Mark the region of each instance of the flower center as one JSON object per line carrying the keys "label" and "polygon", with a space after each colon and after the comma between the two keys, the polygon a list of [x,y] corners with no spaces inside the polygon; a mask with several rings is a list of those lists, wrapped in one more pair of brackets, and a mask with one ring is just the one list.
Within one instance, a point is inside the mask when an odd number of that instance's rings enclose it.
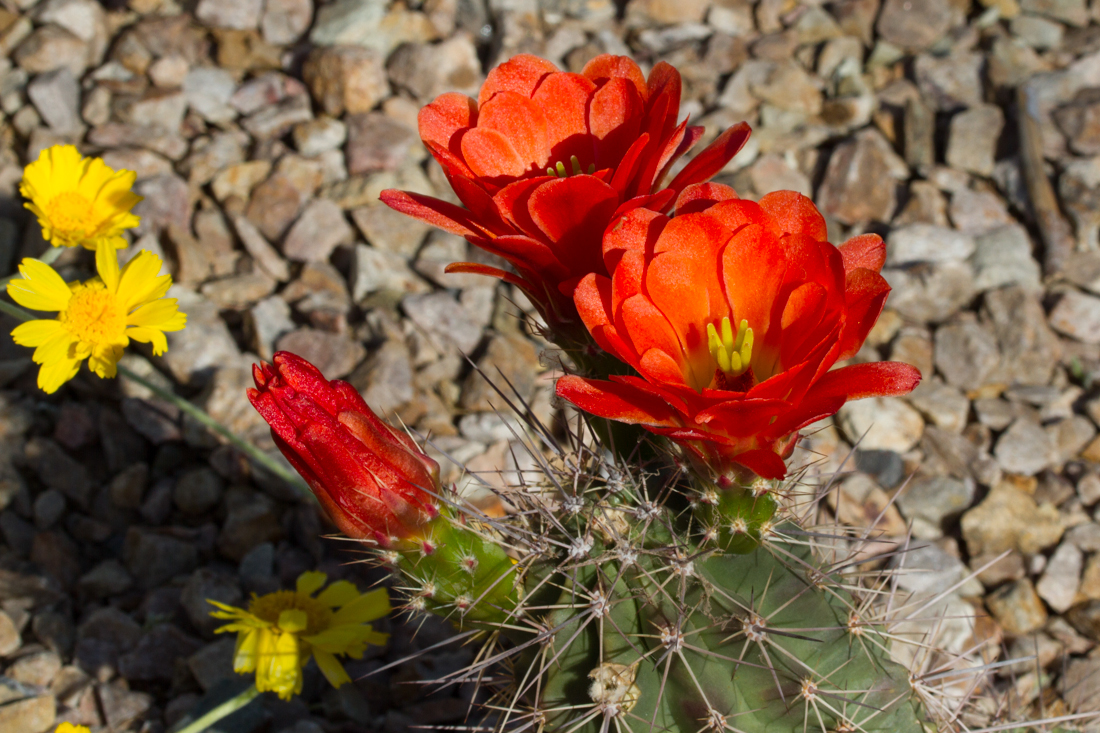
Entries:
{"label": "flower center", "polygon": [[94,227],[92,221],[93,210],[92,203],[79,193],[70,191],[60,194],[52,199],[45,207],[45,212],[52,226],[58,230],[68,232],[90,232]]}
{"label": "flower center", "polygon": [[574,155],[570,157],[570,161],[572,172],[567,172],[564,162],[558,161],[555,166],[546,168],[546,175],[564,178],[573,175],[577,175],[583,173],[592,174],[595,170],[595,163],[589,165],[586,171],[582,171],[581,165],[578,157]]}
{"label": "flower center", "polygon": [[274,625],[280,625],[280,616],[284,621],[299,614],[283,614],[288,611],[296,611],[305,614],[304,635],[309,636],[320,632],[328,627],[332,616],[331,610],[323,604],[307,595],[288,590],[284,590],[253,598],[249,606],[250,613]]}
{"label": "flower center", "polygon": [[720,324],[720,331],[712,324],[707,324],[708,344],[710,352],[717,364],[717,368],[728,378],[739,377],[750,367],[753,343],[753,331],[748,326],[747,320],[742,320],[735,336],[729,317],[724,317]]}
{"label": "flower center", "polygon": [[84,342],[94,344],[120,343],[125,339],[126,317],[115,295],[107,290],[105,284],[96,280],[76,286],[66,309],[59,314],[59,319],[68,330]]}

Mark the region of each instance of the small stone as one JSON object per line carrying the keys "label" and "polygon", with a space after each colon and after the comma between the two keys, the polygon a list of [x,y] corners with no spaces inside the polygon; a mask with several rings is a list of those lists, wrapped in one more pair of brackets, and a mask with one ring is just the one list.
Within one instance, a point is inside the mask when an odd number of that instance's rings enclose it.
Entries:
{"label": "small stone", "polygon": [[122,730],[133,721],[146,714],[153,704],[153,697],[147,693],[130,691],[125,680],[121,679],[110,683],[97,685],[97,692],[101,709],[108,725],[113,730]]}
{"label": "small stone", "polygon": [[290,307],[282,297],[272,296],[255,303],[248,311],[248,322],[253,341],[252,346],[261,359],[270,361],[275,351],[274,343],[282,336],[295,329],[296,325],[292,319]]}
{"label": "small stone", "polygon": [[981,72],[985,60],[980,53],[956,53],[946,56],[935,56],[923,54],[917,57],[914,68],[918,84],[925,98],[931,100],[939,111],[946,112],[978,106],[983,103]]}
{"label": "small stone", "polygon": [[1089,11],[1084,0],[1020,0],[1020,6],[1023,11],[1046,16],[1076,27],[1086,27],[1089,23]]}
{"label": "small stone", "polygon": [[161,623],[146,632],[134,650],[119,657],[119,673],[128,680],[137,681],[161,680],[170,681],[174,673],[174,667],[177,661],[189,657],[201,647],[201,641],[185,633],[171,623]]}
{"label": "small stone", "polygon": [[308,96],[300,93],[287,97],[271,105],[264,107],[250,115],[241,123],[242,127],[256,138],[265,139],[272,139],[281,137],[295,125],[312,119],[312,112]]}
{"label": "small stone", "polygon": [[215,629],[222,625],[224,621],[213,617],[209,614],[216,608],[207,601],[212,600],[228,605],[235,606],[242,605],[243,596],[237,579],[231,575],[217,572],[208,568],[200,568],[193,573],[183,588],[180,599],[182,605],[195,629],[205,638],[213,638]]}
{"label": "small stone", "polygon": [[364,113],[372,109],[381,101],[391,94],[383,57],[375,50],[356,46],[314,47],[303,67],[303,78],[309,87],[313,97],[328,115],[336,118],[346,111],[350,114]]}
{"label": "small stone", "polygon": [[20,67],[30,73],[41,73],[50,72],[63,67],[68,68],[75,77],[81,77],[89,64],[89,44],[76,35],[56,25],[44,25],[35,30],[14,52],[13,58]]}
{"label": "small stone", "polygon": [[901,228],[892,230],[887,238],[887,265],[894,266],[922,262],[944,262],[965,260],[975,251],[975,239],[964,233],[944,227],[927,224],[914,224]]}
{"label": "small stone", "polygon": [[985,190],[980,191],[968,188],[963,188],[953,191],[950,209],[951,220],[959,230],[975,236],[982,235],[1000,228],[1015,225],[1016,221],[1008,212],[1005,202],[995,193]]}
{"label": "small stone", "polygon": [[35,437],[26,444],[25,455],[28,462],[36,471],[40,480],[47,486],[57,490],[79,506],[84,507],[88,506],[95,483],[87,469],[51,440]]}
{"label": "small stone", "polygon": [[217,540],[217,548],[223,555],[238,562],[253,548],[265,542],[276,542],[282,538],[283,531],[274,502],[267,496],[243,489],[232,489],[227,495],[228,514]]}
{"label": "small stone", "polygon": [[1000,354],[995,336],[987,329],[972,319],[961,319],[956,322],[936,329],[934,343],[935,364],[948,383],[964,391],[975,390],[986,384],[1000,364]]}
{"label": "small stone", "polygon": [[460,307],[452,296],[444,292],[438,292],[421,295],[412,295],[402,299],[402,307],[412,322],[435,340],[438,346],[450,344],[467,354],[471,353],[481,341],[481,329],[464,308]]}
{"label": "small stone", "polygon": [[319,9],[309,36],[310,41],[316,46],[359,45],[377,50],[384,57],[403,43],[433,41],[437,34],[434,27],[423,13],[407,11],[403,5],[394,6],[386,10],[387,3],[376,0],[336,0]]}
{"label": "small stone", "polygon": [[898,585],[901,589],[918,594],[936,595],[960,583],[959,594],[970,597],[981,596],[983,592],[981,583],[975,578],[963,581],[970,573],[964,564],[957,558],[935,544],[917,544],[900,553],[895,561]]}
{"label": "small stone", "polygon": [[[945,384],[937,376],[922,383],[922,388],[909,395],[908,401],[921,412],[931,424],[953,433],[962,433],[967,424],[970,408],[970,402],[960,390]],[[922,371],[922,375],[932,373],[930,369]],[[892,353],[892,359],[898,358]]]}
{"label": "small stone", "polygon": [[410,402],[415,396],[412,365],[408,348],[402,340],[387,340],[368,360],[348,378],[373,408],[381,413],[391,412]]}
{"label": "small stone", "polygon": [[182,83],[183,93],[189,107],[207,121],[214,123],[226,123],[236,118],[239,112],[229,103],[237,89],[237,82],[229,72],[216,67],[196,67],[188,70],[187,74]]}
{"label": "small stone", "polygon": [[79,591],[97,599],[118,595],[130,589],[133,585],[133,579],[122,564],[114,559],[109,559],[102,562],[80,577],[77,587]]}
{"label": "small stone", "polygon": [[174,226],[183,231],[189,230],[192,214],[192,205],[191,192],[185,180],[173,174],[166,174],[139,181],[135,184],[134,192],[144,197],[133,209],[134,214],[141,217],[141,224],[134,230],[139,234],[150,232],[162,232]]}
{"label": "small stone", "polygon": [[224,0],[199,0],[195,12],[196,18],[211,27],[244,30],[250,30],[258,27],[261,14],[264,4],[263,0],[233,0],[233,2],[224,2]]}
{"label": "small stone", "polygon": [[52,693],[35,697],[30,697],[0,706],[0,730],[16,732],[37,733],[44,733],[53,726],[56,720],[56,701]]}
{"label": "small stone", "polygon": [[1037,293],[1041,291],[1040,270],[1037,262],[1032,256],[1032,247],[1027,231],[1017,224],[996,229],[975,238],[976,247],[971,262],[975,271],[975,287],[981,291],[991,290],[1008,285],[1018,285],[1028,292]]}
{"label": "small stone", "polygon": [[149,481],[149,467],[143,463],[136,463],[126,468],[112,479],[108,487],[111,502],[117,507],[127,509],[137,509],[141,505],[144,493]]}
{"label": "small stone", "polygon": [[1073,415],[1045,428],[1053,445],[1054,455],[1053,467],[1058,467],[1076,458],[1093,439],[1096,435],[1097,429],[1090,420],[1080,415]]}
{"label": "small stone", "polygon": [[56,652],[47,650],[32,653],[21,656],[5,670],[5,676],[21,683],[41,687],[48,687],[62,667],[62,660]]}
{"label": "small stone", "polygon": [[246,212],[247,217],[268,241],[279,241],[299,215],[305,197],[291,179],[282,173],[276,172],[253,190],[252,197]]}
{"label": "small stone", "polygon": [[1037,423],[1020,417],[999,437],[994,453],[998,462],[1005,471],[1025,475],[1035,475],[1054,462],[1054,448],[1048,434]]}
{"label": "small stone", "polygon": [[167,89],[181,87],[191,67],[185,58],[174,55],[169,55],[159,59],[150,66],[147,73],[156,87]]}
{"label": "small stone", "polygon": [[414,256],[432,227],[421,221],[395,211],[382,204],[378,203],[357,208],[351,212],[353,220],[368,242],[376,249],[401,255],[406,258]]}
{"label": "small stone", "polygon": [[80,91],[77,79],[68,68],[63,67],[54,71],[38,75],[27,85],[26,93],[42,118],[54,132],[63,135],[78,133],[84,128],[80,112]]}
{"label": "small stone", "polygon": [[1057,613],[1065,613],[1073,604],[1078,590],[1084,557],[1080,549],[1071,543],[1065,541],[1057,549],[1048,561],[1046,569],[1036,586],[1037,594]]}
{"label": "small stone", "polygon": [[1069,709],[1075,713],[1082,714],[1094,713],[1100,710],[1100,688],[1096,685],[1095,681],[1100,674],[1100,659],[1070,659],[1058,686]]}
{"label": "small stone", "polygon": [[1040,629],[1047,619],[1047,613],[1030,580],[1025,578],[1003,586],[986,597],[986,605],[1008,635],[1019,636]]}
{"label": "small stone", "polygon": [[897,507],[893,505],[888,494],[869,476],[857,473],[841,482],[837,491],[830,492],[825,499],[841,524],[869,529],[873,536],[900,536],[906,534],[906,526],[899,513]]}
{"label": "small stone", "polygon": [[838,414],[838,422],[850,440],[859,442],[861,448],[873,450],[891,450],[902,453],[913,447],[920,438],[924,427],[924,422],[919,413],[900,400],[876,397],[847,403]]}
{"label": "small stone", "polygon": [[288,351],[299,355],[314,365],[330,379],[340,378],[348,375],[366,355],[366,349],[360,344],[350,340],[342,334],[336,334],[309,328],[300,328],[280,338],[276,349]]}
{"label": "small stone", "polygon": [[1060,341],[1047,324],[1043,308],[1036,294],[1017,286],[1009,286],[987,292],[984,297],[983,318],[995,333],[1001,352],[1001,379],[1008,383],[1015,382],[1021,384],[1045,384],[1049,382],[1055,365],[1062,355],[1063,351]]}
{"label": "small stone", "polygon": [[999,137],[1004,125],[1004,115],[1000,107],[994,105],[982,104],[959,113],[952,117],[946,159],[950,166],[988,177],[992,174],[995,162],[994,158]]}
{"label": "small stone", "polygon": [[956,517],[970,507],[976,493],[976,485],[973,479],[968,478],[961,480],[948,476],[936,476],[913,481],[897,498],[898,508],[907,519],[914,520],[913,530],[915,535],[923,539],[935,539],[942,535],[944,523]]}
{"label": "small stone", "polygon": [[476,97],[483,77],[477,49],[470,37],[465,34],[458,34],[438,44],[409,43],[397,48],[389,58],[387,66],[390,80],[397,86],[408,91],[416,99],[426,103],[443,93],[454,91]]}
{"label": "small stone", "polygon": [[235,639],[223,637],[218,641],[208,644],[193,654],[187,661],[188,667],[203,690],[208,691],[223,680],[232,678],[236,676],[233,672],[233,662],[235,654]]}
{"label": "small stone", "polygon": [[6,612],[0,610],[0,655],[5,657],[11,654],[20,648],[22,640],[19,632],[11,618]]}
{"label": "small stone", "polygon": [[[752,92],[760,99],[782,110],[809,115],[816,115],[822,111],[822,96],[821,91],[814,79],[800,65],[792,60],[774,65],[769,73],[761,83],[751,85]],[[866,134],[857,135],[857,140],[876,134],[869,129]]]}
{"label": "small stone", "polygon": [[1045,50],[1062,45],[1064,34],[1064,27],[1059,23],[1036,16],[1023,14],[1013,18],[1010,23],[1010,32],[1036,50]]}
{"label": "small stone", "polygon": [[1057,543],[1063,534],[1064,526],[1056,508],[1049,504],[1037,505],[1032,497],[1007,482],[1001,482],[995,486],[981,503],[963,514],[961,522],[963,534],[970,556],[991,555],[1014,549],[1027,555],[1032,555]]}
{"label": "small stone", "polygon": [[169,349],[161,359],[175,379],[182,384],[203,384],[217,366],[238,363],[240,356],[236,343],[214,304],[197,293],[173,285],[168,296],[177,298],[180,310],[188,315],[187,327],[180,331],[167,334]]}
{"label": "small stone", "polygon": [[402,165],[414,147],[419,151],[423,147],[416,132],[404,124],[381,113],[375,112],[350,116],[348,120],[348,135],[346,155],[349,174],[355,175],[383,170],[394,170]]}
{"label": "small stone", "polygon": [[379,291],[401,297],[405,295],[423,293],[431,288],[411,270],[405,257],[399,254],[383,251],[358,243],[354,248],[353,298],[358,302],[368,295]]}
{"label": "small stone", "polygon": [[175,576],[192,571],[198,564],[198,551],[194,544],[153,530],[132,527],[127,531],[124,553],[124,559],[129,570],[144,588],[154,588],[170,580]]}
{"label": "small stone", "polygon": [[351,243],[354,238],[354,233],[339,206],[327,199],[315,199],[308,204],[287,234],[283,246],[284,255],[293,260],[311,262],[325,262],[336,247]]}
{"label": "small stone", "polygon": [[262,271],[272,278],[280,282],[288,280],[290,276],[288,265],[255,225],[245,216],[235,215],[231,217],[235,229],[243,245],[259,266]]}
{"label": "small stone", "polygon": [[202,294],[221,309],[229,309],[240,310],[246,308],[271,294],[277,285],[276,281],[265,273],[261,272],[251,273],[207,282],[201,289]]}
{"label": "small stone", "polygon": [[347,137],[347,126],[339,120],[328,117],[321,117],[296,125],[293,130],[293,136],[296,148],[302,155],[310,157],[342,147]]}
{"label": "small stone", "polygon": [[818,192],[817,201],[823,213],[847,224],[872,221],[889,222],[896,206],[895,186],[887,181],[901,180],[908,177],[908,168],[882,136],[872,128],[856,134],[852,140],[842,143],[831,154],[823,182]]}
{"label": "small stone", "polygon": [[213,180],[212,190],[218,201],[223,202],[233,196],[246,200],[250,197],[252,189],[268,177],[272,167],[270,162],[265,160],[253,160],[230,166],[217,174]]}
{"label": "small stone", "polygon": [[923,50],[942,38],[950,27],[952,16],[952,5],[946,0],[886,0],[877,21],[876,29],[884,40],[896,46],[910,50]]}
{"label": "small stone", "polygon": [[313,0],[266,0],[260,24],[264,39],[270,44],[283,45],[292,43],[299,39],[309,27],[313,17]]}
{"label": "small stone", "polygon": [[223,481],[214,471],[206,467],[202,467],[187,472],[178,479],[173,490],[173,499],[176,506],[185,514],[200,515],[218,505],[223,493]]}
{"label": "small stone", "polygon": [[33,505],[35,524],[40,529],[49,529],[63,516],[66,506],[65,497],[61,492],[54,489],[50,489],[37,496]]}
{"label": "small stone", "polygon": [[1070,290],[1065,293],[1050,314],[1049,321],[1051,326],[1059,332],[1088,344],[1100,344],[1100,298]]}
{"label": "small stone", "polygon": [[891,307],[906,318],[923,323],[937,323],[947,320],[971,301],[975,294],[973,282],[973,270],[967,262],[945,262],[940,264],[930,263],[914,267],[883,269],[882,274],[892,288],[890,299]]}
{"label": "small stone", "polygon": [[528,401],[533,394],[538,366],[538,354],[531,341],[519,334],[496,335],[489,343],[485,353],[477,364],[477,369],[471,372],[464,385],[460,404],[464,409],[472,411],[506,410],[506,404],[490,384],[498,385],[510,399]]}

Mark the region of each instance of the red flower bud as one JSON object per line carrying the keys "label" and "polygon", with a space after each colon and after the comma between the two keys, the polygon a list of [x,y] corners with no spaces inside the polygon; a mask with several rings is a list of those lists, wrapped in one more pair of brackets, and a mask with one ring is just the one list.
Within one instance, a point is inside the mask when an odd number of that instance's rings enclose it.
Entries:
{"label": "red flower bud", "polygon": [[417,529],[438,514],[439,468],[408,436],[379,420],[352,385],[340,380],[327,381],[316,367],[290,352],[277,352],[272,364],[253,365],[256,388],[247,392],[251,403],[271,427],[273,439],[287,459],[309,484],[325,511],[344,534],[355,539],[373,539],[383,546],[416,534]]}

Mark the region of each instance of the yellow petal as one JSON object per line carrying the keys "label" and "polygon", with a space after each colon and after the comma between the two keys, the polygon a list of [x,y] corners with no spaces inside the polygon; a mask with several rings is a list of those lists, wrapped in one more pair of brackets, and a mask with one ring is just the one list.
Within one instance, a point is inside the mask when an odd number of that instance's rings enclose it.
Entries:
{"label": "yellow petal", "polygon": [[129,339],[143,343],[151,343],[153,347],[153,352],[155,356],[159,356],[165,353],[168,347],[166,338],[163,332],[157,329],[146,327],[128,327],[125,332]]}
{"label": "yellow petal", "polygon": [[52,267],[35,259],[25,258],[18,268],[22,278],[9,281],[6,292],[19,304],[29,309],[41,311],[62,311],[68,306],[72,290]]}
{"label": "yellow petal", "polygon": [[391,609],[387,590],[383,587],[362,595],[335,612],[332,619],[331,626],[350,624],[365,623],[382,617],[388,614]]}
{"label": "yellow petal", "polygon": [[40,369],[37,382],[40,389],[49,394],[56,392],[63,384],[73,378],[79,370],[81,359],[67,359],[43,365]]}
{"label": "yellow petal", "polygon": [[238,636],[234,658],[234,671],[240,673],[249,673],[257,670],[257,657],[258,645],[262,634],[261,630],[249,630]]}
{"label": "yellow petal", "polygon": [[287,609],[280,612],[278,620],[278,627],[283,631],[289,633],[297,633],[305,630],[309,620],[308,615],[304,610],[296,609]]}
{"label": "yellow petal", "polygon": [[123,354],[124,350],[122,346],[114,344],[95,347],[89,357],[89,368],[101,378],[114,378],[117,373],[117,365]]}
{"label": "yellow petal", "polygon": [[327,680],[336,688],[351,681],[346,671],[334,655],[324,651],[315,650],[314,656],[321,671]]}
{"label": "yellow petal", "polygon": [[119,286],[117,292],[125,310],[129,311],[142,304],[162,298],[166,293],[172,282],[170,275],[157,276],[163,264],[158,256],[147,250],[142,250],[122,268]]}
{"label": "yellow petal", "polygon": [[327,579],[327,574],[317,571],[308,571],[303,573],[297,578],[296,585],[296,592],[311,596],[324,585]]}
{"label": "yellow petal", "polygon": [[360,595],[355,585],[347,581],[342,580],[334,583],[322,592],[317,598],[318,601],[327,606],[332,607],[341,607],[349,603]]}
{"label": "yellow petal", "polygon": [[96,266],[98,274],[109,292],[113,293],[117,293],[120,279],[120,271],[117,253],[114,248],[106,246],[102,246],[96,249]]}
{"label": "yellow petal", "polygon": [[336,654],[347,654],[349,649],[353,647],[361,647],[372,634],[371,628],[363,624],[347,624],[331,627],[314,635],[302,638],[314,648]]}
{"label": "yellow petal", "polygon": [[78,358],[75,352],[74,346],[79,341],[67,330],[62,328],[55,331],[54,335],[37,347],[32,357],[33,361],[40,364],[50,364],[61,361]]}
{"label": "yellow petal", "polygon": [[13,342],[21,346],[36,347],[55,337],[60,331],[64,331],[64,327],[56,320],[41,319],[26,322],[21,324],[11,331]]}
{"label": "yellow petal", "polygon": [[266,638],[261,642],[257,667],[257,689],[275,691],[281,699],[289,700],[293,694],[300,691],[302,682],[301,668],[302,662],[298,639],[294,634],[286,633],[280,634],[268,633],[262,635]]}
{"label": "yellow petal", "polygon": [[[179,330],[186,322],[186,316],[179,313],[177,300],[173,298],[162,298],[141,306],[127,316],[127,326],[140,326],[156,328],[160,330]],[[181,315],[183,322],[179,323]]]}

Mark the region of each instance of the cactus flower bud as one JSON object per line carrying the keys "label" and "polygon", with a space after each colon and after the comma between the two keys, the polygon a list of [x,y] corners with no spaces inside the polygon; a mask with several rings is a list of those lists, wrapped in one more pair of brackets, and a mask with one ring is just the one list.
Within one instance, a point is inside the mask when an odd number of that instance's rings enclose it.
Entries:
{"label": "cactus flower bud", "polygon": [[415,537],[421,527],[438,514],[439,466],[406,435],[383,422],[370,409],[352,384],[338,380],[327,381],[316,367],[292,353],[278,351],[270,364],[253,365],[256,388],[248,391],[249,400],[271,427],[273,439],[288,460],[307,482],[329,516],[342,532],[352,538],[373,540],[388,548],[396,540]]}

